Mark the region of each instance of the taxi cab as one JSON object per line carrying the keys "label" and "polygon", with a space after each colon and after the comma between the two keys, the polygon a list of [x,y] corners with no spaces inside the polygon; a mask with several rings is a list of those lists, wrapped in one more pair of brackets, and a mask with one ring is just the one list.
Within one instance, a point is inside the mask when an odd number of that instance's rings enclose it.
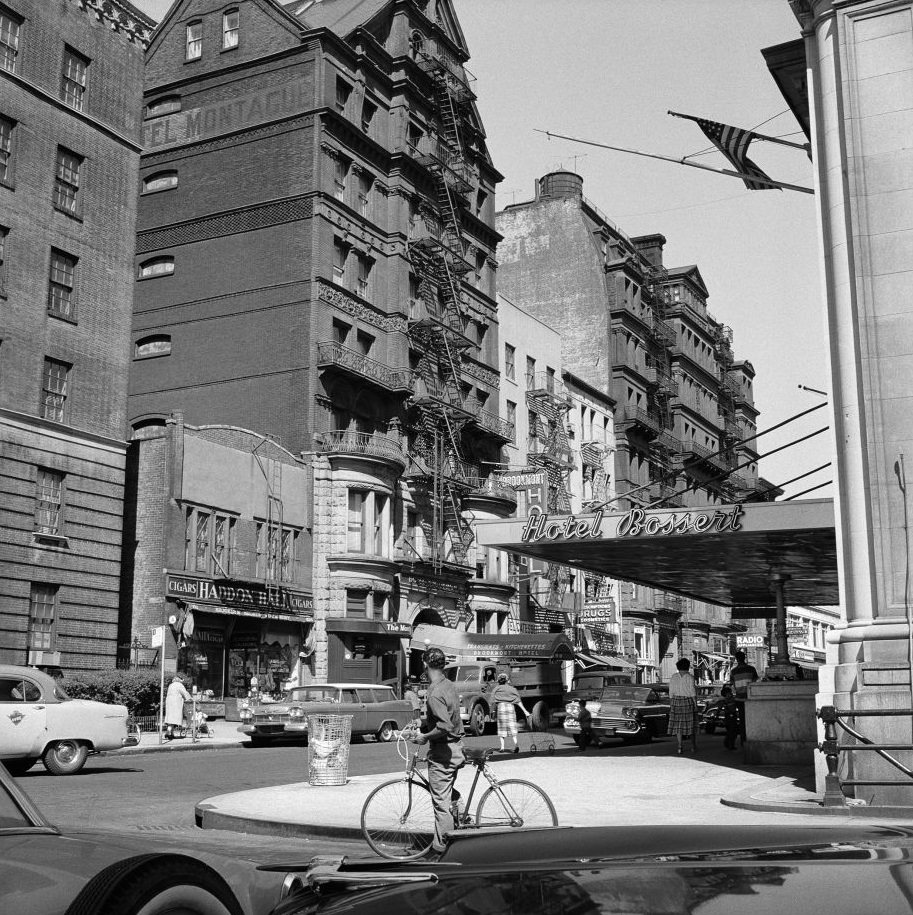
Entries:
{"label": "taxi cab", "polygon": [[11,665],[0,665],[0,760],[12,774],[19,775],[29,770],[40,758],[48,771],[56,775],[74,774],[82,769],[90,753],[137,745],[139,735],[128,728],[128,712],[125,706],[69,697],[54,678],[34,668]]}

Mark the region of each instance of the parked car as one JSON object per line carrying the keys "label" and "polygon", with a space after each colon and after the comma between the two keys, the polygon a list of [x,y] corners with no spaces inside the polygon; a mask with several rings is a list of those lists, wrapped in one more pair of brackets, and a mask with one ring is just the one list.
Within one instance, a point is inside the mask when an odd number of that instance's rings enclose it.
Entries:
{"label": "parked car", "polygon": [[702,730],[706,733],[712,735],[719,729],[723,729],[724,725],[722,710],[724,701],[721,697],[708,702],[700,713],[699,723]]}
{"label": "parked car", "polygon": [[794,911],[827,912],[831,915],[856,915],[877,910],[880,915],[910,915],[909,886],[913,879],[913,830],[901,827],[774,826],[665,826],[587,827],[510,830],[471,830],[455,834],[439,861],[323,860],[289,877],[285,898],[273,915],[321,915],[345,911],[349,915],[426,915],[432,911],[438,915],[563,915],[567,913],[630,913],[634,915],[709,912],[773,915]]}
{"label": "parked car", "polygon": [[619,685],[633,685],[633,679],[631,674],[625,670],[606,668],[589,668],[591,669],[575,672],[571,684],[571,689],[564,694],[564,700],[562,708],[553,715],[555,725],[561,726],[566,715],[566,708],[568,704],[581,698],[596,699],[604,687]]}
{"label": "parked car", "polygon": [[0,759],[13,774],[25,773],[41,758],[48,772],[57,775],[69,775],[81,770],[90,754],[135,745],[139,742],[138,732],[128,727],[128,712],[125,706],[69,697],[54,678],[34,668],[0,664]]}
{"label": "parked car", "polygon": [[0,766],[0,859],[3,863],[0,884],[0,911],[27,915],[161,915],[166,912],[193,915],[264,915],[275,906],[281,895],[282,875],[258,872],[254,864],[238,858],[199,852],[174,851],[173,842],[128,836],[102,836],[97,833],[62,832],[48,822],[20,786]]}
{"label": "parked car", "polygon": [[395,731],[403,729],[412,719],[412,706],[407,700],[397,698],[391,686],[348,683],[322,683],[288,689],[280,701],[253,700],[240,709],[241,724],[238,731],[249,736],[253,745],[263,745],[281,739],[307,737],[308,716],[317,714],[352,715],[352,735],[373,735],[378,741],[391,741]]}
{"label": "parked car", "polygon": [[[662,700],[651,686],[628,685],[604,687],[596,698],[587,700],[587,709],[592,717],[592,729],[594,738],[597,743],[605,739],[619,737],[629,741],[648,741],[667,733],[670,705]],[[579,717],[580,703],[575,699],[566,705],[565,732],[574,737],[580,733]]]}

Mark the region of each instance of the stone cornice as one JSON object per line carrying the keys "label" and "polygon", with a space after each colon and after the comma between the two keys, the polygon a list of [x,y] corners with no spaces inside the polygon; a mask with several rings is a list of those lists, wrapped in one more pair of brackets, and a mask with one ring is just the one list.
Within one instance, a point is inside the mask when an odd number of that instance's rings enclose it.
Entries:
{"label": "stone cornice", "polygon": [[139,44],[145,49],[148,45],[156,23],[147,17],[129,3],[118,0],[70,0],[85,11],[92,13],[98,21],[103,22],[113,31],[123,33],[129,42]]}

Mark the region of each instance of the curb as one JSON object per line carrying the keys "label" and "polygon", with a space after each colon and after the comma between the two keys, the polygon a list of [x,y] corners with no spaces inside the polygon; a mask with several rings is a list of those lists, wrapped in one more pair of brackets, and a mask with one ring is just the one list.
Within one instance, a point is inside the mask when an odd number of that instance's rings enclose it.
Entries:
{"label": "curb", "polygon": [[175,744],[171,743],[158,745],[129,747],[113,750],[103,751],[94,755],[120,757],[130,755],[140,755],[154,753],[163,753],[197,751],[245,748],[245,742],[217,743],[205,743],[199,742],[195,744],[191,742],[186,744]]}
{"label": "curb", "polygon": [[877,819],[903,819],[913,821],[913,807],[887,806],[870,806],[863,804],[849,804],[845,806],[824,806],[820,797],[807,801],[780,801],[773,799],[768,800],[763,796],[772,794],[777,791],[776,783],[783,785],[792,784],[792,780],[788,776],[777,779],[774,786],[767,785],[760,791],[756,788],[749,788],[729,797],[720,797],[720,803],[725,806],[760,812],[795,814],[808,816]]}
{"label": "curb", "polygon": [[362,839],[363,835],[360,828],[327,824],[296,823],[277,821],[269,821],[241,815],[236,815],[217,812],[211,805],[204,803],[195,805],[194,812],[196,827],[203,829],[218,829],[253,834],[287,838],[304,838],[316,836],[339,839]]}

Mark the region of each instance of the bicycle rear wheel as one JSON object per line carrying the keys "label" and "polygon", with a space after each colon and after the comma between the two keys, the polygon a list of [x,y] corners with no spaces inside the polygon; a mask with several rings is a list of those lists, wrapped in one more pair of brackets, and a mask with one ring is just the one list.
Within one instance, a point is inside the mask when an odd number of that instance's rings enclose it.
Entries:
{"label": "bicycle rear wheel", "polygon": [[433,842],[435,823],[434,810],[430,792],[424,784],[410,779],[400,779],[382,784],[372,791],[362,807],[361,822],[362,833],[372,850],[383,857],[398,859],[414,859],[426,854]]}
{"label": "bicycle rear wheel", "polygon": [[556,811],[551,801],[542,789],[530,782],[518,779],[501,780],[498,788],[489,788],[481,798],[477,810],[477,826],[482,827],[506,826],[531,828],[557,826],[558,822]]}

